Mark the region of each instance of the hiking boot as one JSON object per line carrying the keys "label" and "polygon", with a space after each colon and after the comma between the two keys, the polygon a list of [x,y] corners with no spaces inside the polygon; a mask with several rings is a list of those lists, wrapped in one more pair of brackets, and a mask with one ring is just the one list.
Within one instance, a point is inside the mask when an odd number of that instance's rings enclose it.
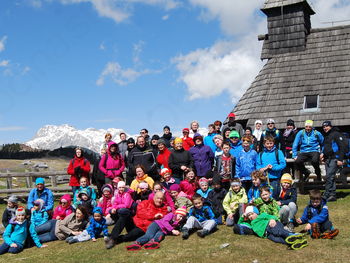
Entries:
{"label": "hiking boot", "polygon": [[311,226],[311,237],[315,239],[321,238],[320,237],[320,227],[318,223],[312,223]]}
{"label": "hiking boot", "polygon": [[339,234],[339,230],[337,229],[333,229],[333,230],[322,233],[320,236],[321,239],[332,239],[338,235]]}
{"label": "hiking boot", "polygon": [[187,239],[189,238],[189,230],[185,228],[183,228],[182,231],[182,239],[186,240]]}
{"label": "hiking boot", "polygon": [[140,243],[138,242],[134,242],[134,243],[126,247],[127,250],[130,251],[136,251],[141,249],[142,247]]}
{"label": "hiking boot", "polygon": [[326,201],[328,202],[332,202],[337,201],[337,198],[335,196],[332,196],[328,197]]}
{"label": "hiking boot", "polygon": [[115,242],[112,238],[108,238],[110,239],[105,240],[105,245],[106,249],[110,249],[114,247],[115,246]]}
{"label": "hiking boot", "polygon": [[308,244],[307,240],[305,239],[301,239],[303,240],[298,240],[292,244],[290,248],[293,250],[298,250],[303,248],[307,246]]}
{"label": "hiking boot", "polygon": [[294,234],[289,236],[285,239],[286,243],[291,245],[295,243],[295,242],[299,242],[301,240],[305,239],[305,235],[303,234],[297,233],[299,234]]}
{"label": "hiking boot", "polygon": [[293,222],[289,222],[285,227],[284,225],[284,229],[290,232],[294,232],[294,223]]}
{"label": "hiking boot", "polygon": [[202,238],[203,238],[210,233],[208,232],[210,231],[203,229],[202,230],[198,230],[197,233],[198,236]]}
{"label": "hiking boot", "polygon": [[145,249],[158,249],[160,247],[160,243],[158,242],[149,242],[148,244],[147,242],[144,246]]}

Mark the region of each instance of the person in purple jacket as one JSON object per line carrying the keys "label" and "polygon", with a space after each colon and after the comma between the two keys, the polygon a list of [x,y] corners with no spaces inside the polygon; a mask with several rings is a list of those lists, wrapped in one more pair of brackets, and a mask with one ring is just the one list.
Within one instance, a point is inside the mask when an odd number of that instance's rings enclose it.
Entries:
{"label": "person in purple jacket", "polygon": [[175,214],[170,213],[163,217],[162,219],[156,220],[149,226],[145,234],[137,239],[134,243],[126,247],[128,251],[140,250],[143,245],[145,249],[156,249],[160,247],[160,243],[164,238],[164,236],[172,234],[178,236],[180,233],[179,229],[183,224],[186,217],[187,213],[186,207],[176,209]]}
{"label": "person in purple jacket", "polygon": [[115,177],[122,177],[122,172],[124,171],[125,167],[124,159],[123,158],[119,152],[119,150],[118,146],[115,142],[111,141],[108,144],[108,148],[107,153],[104,154],[101,159],[99,164],[99,168],[102,173],[104,173],[105,177],[105,182],[106,184],[110,184]]}
{"label": "person in purple jacket", "polygon": [[195,143],[195,146],[191,147],[189,151],[191,154],[194,161],[194,164],[196,171],[197,176],[200,178],[205,176],[207,172],[211,170],[213,166],[214,160],[214,154],[210,147],[206,145],[203,144],[203,138],[200,134],[196,133],[193,139]]}

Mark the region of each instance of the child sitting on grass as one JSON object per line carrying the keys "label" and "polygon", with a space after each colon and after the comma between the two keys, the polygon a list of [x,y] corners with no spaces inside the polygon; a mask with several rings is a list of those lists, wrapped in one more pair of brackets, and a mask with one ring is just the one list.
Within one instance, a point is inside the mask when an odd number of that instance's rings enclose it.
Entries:
{"label": "child sitting on grass", "polygon": [[224,200],[223,201],[223,206],[227,214],[226,223],[227,226],[233,226],[235,222],[237,222],[239,218],[244,211],[245,210],[242,211],[243,207],[243,203],[244,204],[248,202],[247,196],[244,188],[242,187],[241,182],[239,178],[236,178],[231,181],[231,187],[229,191],[226,195]]}
{"label": "child sitting on grass", "polygon": [[309,232],[312,238],[317,239],[319,238],[324,239],[332,239],[338,235],[339,230],[334,228],[331,221],[329,220],[329,216],[328,207],[325,202],[322,198],[320,190],[311,190],[309,194],[310,201],[307,207],[305,208],[302,216],[295,221],[299,224],[306,224],[304,231]]}
{"label": "child sitting on grass", "polygon": [[262,238],[267,238],[274,242],[289,245],[291,249],[295,250],[300,249],[306,247],[308,243],[303,234],[295,234],[291,232],[284,229],[283,225],[275,216],[264,213],[259,213],[259,211],[256,207],[252,206],[248,206],[245,211],[245,213],[234,227],[234,233],[242,235],[248,234],[244,229],[250,229],[258,236]]}
{"label": "child sitting on grass", "polygon": [[90,186],[88,184],[88,178],[83,176],[79,179],[79,183],[80,185],[75,192],[74,196],[73,197],[73,203],[75,203],[77,202],[78,194],[79,194],[81,190],[85,189],[87,194],[92,200],[96,201],[96,193],[94,189]]}
{"label": "child sitting on grass", "polygon": [[176,183],[174,178],[172,177],[172,173],[170,169],[168,168],[163,168],[160,173],[161,177],[162,176],[161,180],[162,184],[165,189],[169,190],[172,185]]}
{"label": "child sitting on grass", "polygon": [[222,184],[220,175],[215,172],[213,173],[216,173],[213,178],[212,185],[213,187],[212,191],[209,192],[207,201],[211,204],[211,206],[216,218],[219,225],[222,225],[224,221],[223,219],[225,215],[226,214],[223,206],[223,202],[225,197],[227,193],[226,189],[222,187]]}
{"label": "child sitting on grass", "polygon": [[16,254],[21,252],[24,248],[25,241],[27,237],[28,233],[28,225],[27,227],[28,222],[26,219],[26,211],[24,207],[18,207],[16,210],[15,217],[7,226],[3,235],[4,243],[0,245],[0,255],[5,253],[9,253]]}
{"label": "child sitting on grass", "polygon": [[159,243],[163,240],[165,235],[173,235],[178,236],[180,233],[179,229],[181,226],[187,214],[186,207],[176,209],[175,214],[171,213],[166,215],[161,219],[155,221],[149,225],[145,234],[137,239],[134,243],[126,247],[128,251],[139,250],[143,247],[142,246],[146,249],[156,249],[160,247]]}
{"label": "child sitting on grass", "polygon": [[92,215],[93,208],[96,206],[96,201],[92,199],[91,198],[88,194],[88,190],[86,189],[80,189],[77,196],[77,200],[74,204],[74,208],[76,208],[80,205],[84,206],[88,212],[89,215]]}
{"label": "child sitting on grass", "polygon": [[139,191],[134,191],[132,196],[133,196],[134,201],[138,204],[141,202],[145,200],[148,200],[149,196],[152,192],[153,191],[149,189],[149,186],[147,182],[140,182],[138,186]]}
{"label": "child sitting on grass", "polygon": [[203,238],[208,235],[209,235],[212,230],[217,226],[217,221],[214,214],[212,210],[209,206],[204,206],[204,198],[198,194],[193,195],[193,201],[194,207],[191,208],[189,212],[189,217],[186,222],[182,230],[182,238],[185,239],[189,238],[190,231],[194,229],[198,229],[197,234],[198,236]]}
{"label": "child sitting on grass", "polygon": [[209,188],[209,182],[207,178],[202,177],[198,182],[199,184],[200,189],[197,190],[196,193],[203,197],[205,199],[209,198],[208,197],[209,192],[213,190]]}
{"label": "child sitting on grass", "polygon": [[36,246],[40,248],[41,247],[45,247],[48,245],[42,245],[40,241],[36,231],[36,227],[41,225],[45,223],[49,220],[49,216],[47,212],[43,209],[44,205],[44,201],[42,199],[39,199],[35,200],[33,204],[34,204],[33,209],[31,213],[30,223],[30,227],[29,228],[31,236]]}
{"label": "child sitting on grass", "polygon": [[285,173],[281,178],[280,184],[277,188],[273,190],[273,196],[280,208],[279,214],[281,223],[287,227],[289,231],[294,231],[294,223],[295,215],[297,211],[297,193],[296,189],[292,186],[293,182],[291,174]]}
{"label": "child sitting on grass", "polygon": [[170,194],[174,202],[175,208],[177,209],[185,206],[189,212],[189,209],[193,207],[193,203],[186,197],[187,195],[181,191],[180,186],[177,184],[173,184],[170,188]]}
{"label": "child sitting on grass", "polygon": [[267,185],[267,178],[264,174],[264,173],[259,170],[255,170],[257,171],[252,172],[251,176],[252,178],[252,186],[249,190],[247,194],[248,198],[248,201],[251,205],[254,201],[254,200],[259,198],[260,196],[260,187]]}
{"label": "child sitting on grass", "polygon": [[181,181],[180,184],[181,191],[183,191],[187,196],[187,198],[191,200],[193,196],[196,192],[197,186],[198,186],[196,182],[195,174],[192,168],[190,168],[190,169],[184,172],[185,178],[185,180]]}
{"label": "child sitting on grass", "polygon": [[16,217],[16,210],[18,207],[18,200],[17,196],[13,195],[9,197],[7,201],[7,206],[3,213],[2,219],[2,223],[5,228],[7,227],[7,226],[10,222],[10,220]]}
{"label": "child sitting on grass", "polygon": [[96,206],[93,210],[93,215],[90,219],[88,227],[84,230],[83,230],[81,234],[73,236],[69,236],[66,240],[67,243],[72,244],[78,242],[82,242],[90,240],[92,240],[94,243],[96,240],[101,234],[103,231],[104,239],[108,239],[108,230],[106,222],[106,219],[103,218],[103,213],[101,208]]}
{"label": "child sitting on grass", "polygon": [[71,196],[68,194],[64,194],[60,199],[59,205],[55,208],[53,215],[53,219],[60,220],[62,220],[67,216],[73,212],[73,208],[71,205]]}
{"label": "child sitting on grass", "polygon": [[269,186],[264,186],[260,188],[260,198],[259,198],[254,201],[254,207],[255,205],[258,209],[260,213],[266,213],[275,216],[279,221],[279,210],[280,208],[276,201],[276,200],[271,197],[271,190]]}

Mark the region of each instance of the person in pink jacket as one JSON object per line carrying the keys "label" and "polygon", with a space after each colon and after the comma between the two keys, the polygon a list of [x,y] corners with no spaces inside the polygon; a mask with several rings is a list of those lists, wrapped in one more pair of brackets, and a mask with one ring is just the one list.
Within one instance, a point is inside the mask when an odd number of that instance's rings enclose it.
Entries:
{"label": "person in pink jacket", "polygon": [[71,197],[69,194],[64,194],[60,199],[59,205],[55,208],[52,219],[61,220],[62,220],[67,216],[73,212],[73,209],[71,205],[72,198]]}
{"label": "person in pink jacket", "polygon": [[153,192],[149,195],[148,200],[153,200],[155,193],[159,191],[164,193],[164,203],[168,208],[169,213],[170,211],[175,212],[176,209],[175,208],[174,202],[169,192],[163,187],[162,183],[158,182],[154,184]]}
{"label": "person in pink jacket", "polygon": [[197,184],[194,171],[191,168],[189,171],[185,173],[185,180],[181,181],[180,186],[181,191],[182,191],[186,194],[188,199],[192,200],[193,195],[195,194],[198,187],[198,184]]}
{"label": "person in pink jacket", "polygon": [[111,233],[111,238],[115,240],[119,237],[120,234],[123,230],[127,223],[131,221],[132,213],[131,206],[132,208],[133,201],[132,197],[129,192],[126,191],[126,186],[124,181],[120,181],[118,184],[117,188],[118,190],[113,198],[112,204],[112,208],[110,209],[110,213],[111,217],[115,223],[114,227]]}
{"label": "person in pink jacket", "polygon": [[119,150],[118,146],[115,142],[111,141],[108,144],[108,148],[107,153],[105,153],[102,157],[100,161],[99,166],[100,171],[104,173],[105,175],[105,183],[107,184],[111,183],[114,178],[117,177],[122,177],[122,172],[124,171],[125,167],[124,159],[123,158],[119,152]]}
{"label": "person in pink jacket", "polygon": [[112,205],[113,189],[111,185],[107,184],[106,184],[101,187],[102,192],[102,197],[100,198],[98,203],[97,206],[102,208],[103,214],[103,216],[105,216],[107,225],[109,225],[113,223],[113,220],[111,219],[110,210],[112,209]]}

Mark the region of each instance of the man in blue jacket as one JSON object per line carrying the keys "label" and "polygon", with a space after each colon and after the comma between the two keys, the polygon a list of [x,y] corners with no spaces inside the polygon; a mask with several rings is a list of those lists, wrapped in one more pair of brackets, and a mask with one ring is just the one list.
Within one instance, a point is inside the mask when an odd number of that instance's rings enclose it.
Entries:
{"label": "man in blue jacket", "polygon": [[[315,170],[317,176],[317,180],[320,181],[322,180],[321,176],[320,163],[320,154],[322,150],[324,139],[321,133],[314,129],[312,120],[307,120],[305,123],[305,129],[298,132],[295,138],[292,149],[292,157],[294,158],[295,162],[296,169],[300,171],[301,174],[304,174],[304,181],[308,181],[307,180],[311,172],[305,167],[304,162],[310,161]],[[299,153],[297,152],[300,148]]]}
{"label": "man in blue jacket", "polygon": [[43,211],[51,212],[53,210],[54,200],[53,194],[51,190],[45,187],[45,182],[44,178],[37,178],[35,182],[36,186],[36,188],[32,189],[29,194],[28,198],[27,207],[30,210],[32,210],[34,206],[34,201],[38,199],[42,199],[44,202]]}

